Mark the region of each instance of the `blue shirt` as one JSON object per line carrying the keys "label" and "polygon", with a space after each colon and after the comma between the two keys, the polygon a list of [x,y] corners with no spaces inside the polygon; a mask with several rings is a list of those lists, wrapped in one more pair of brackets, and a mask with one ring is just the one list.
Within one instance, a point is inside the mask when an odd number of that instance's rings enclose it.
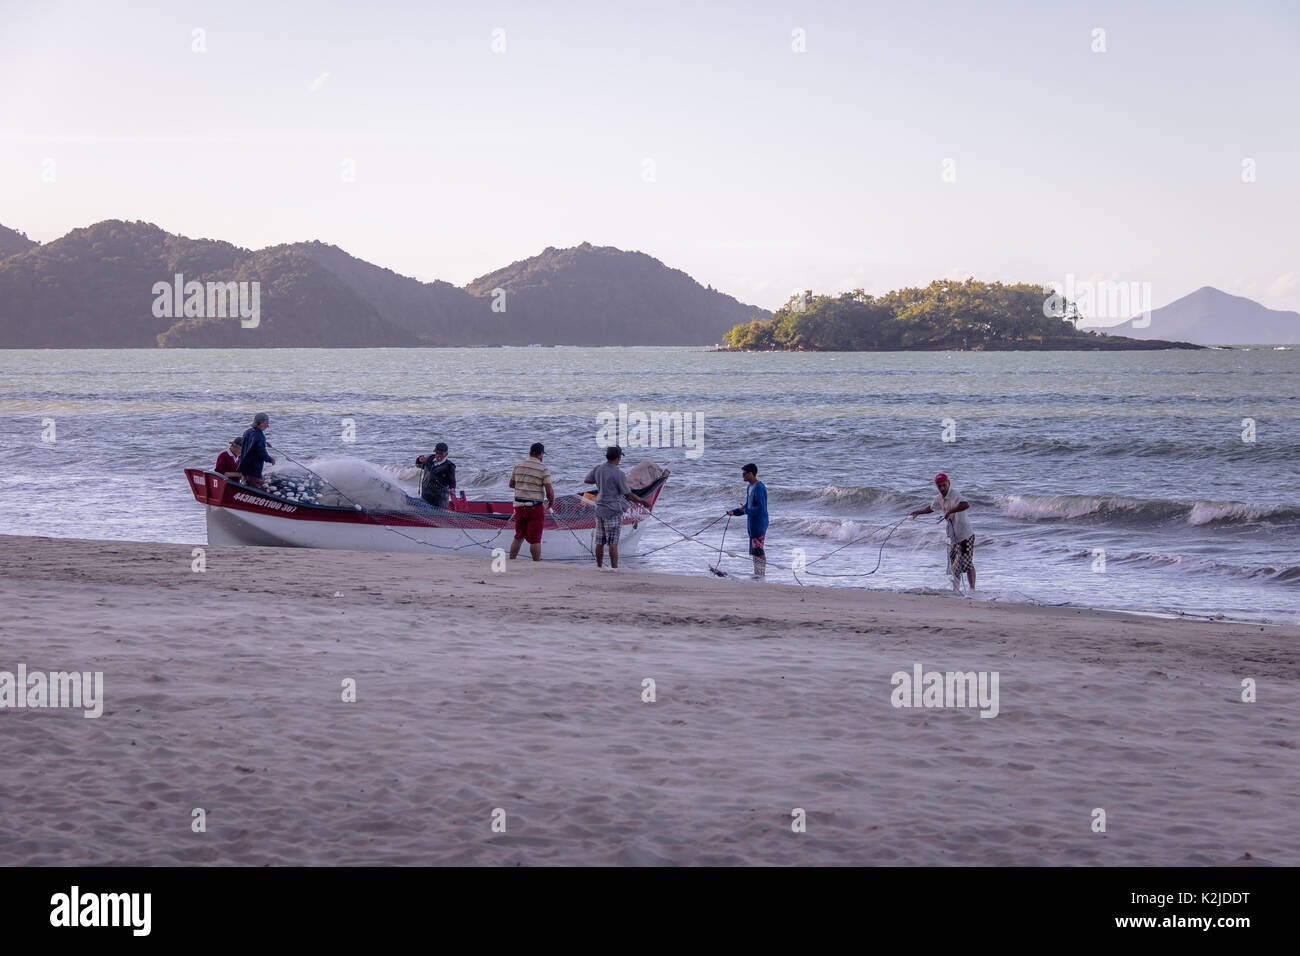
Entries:
{"label": "blue shirt", "polygon": [[738,515],[743,514],[747,516],[747,528],[750,539],[764,536],[768,526],[767,497],[765,485],[760,481],[755,481],[750,487],[747,495],[746,504],[741,508],[734,509],[732,514]]}
{"label": "blue shirt", "polygon": [[239,464],[239,472],[248,477],[261,478],[263,464],[267,462],[274,464],[274,460],[269,456],[263,431],[256,427],[249,427],[242,436],[242,446]]}

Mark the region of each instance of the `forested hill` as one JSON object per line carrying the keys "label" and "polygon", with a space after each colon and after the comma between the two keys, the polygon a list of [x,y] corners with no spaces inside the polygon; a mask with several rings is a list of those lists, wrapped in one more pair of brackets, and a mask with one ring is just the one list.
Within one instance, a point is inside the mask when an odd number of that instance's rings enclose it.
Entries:
{"label": "forested hill", "polygon": [[756,320],[733,327],[723,340],[727,347],[744,350],[851,351],[928,350],[1005,350],[1198,348],[1191,344],[1110,336],[1076,329],[1077,315],[1072,303],[1058,301],[1048,308],[1062,315],[1046,315],[1044,306],[1053,290],[1036,284],[985,283],[970,279],[963,282],[938,280],[925,287],[904,288],[876,297],[859,290],[834,296],[808,294],[791,299],[768,320]]}
{"label": "forested hill", "polygon": [[13,254],[26,251],[36,246],[36,242],[27,238],[25,234],[0,225],[0,258]]}
{"label": "forested hill", "polygon": [[508,344],[553,341],[559,344],[616,345],[715,344],[736,324],[770,313],[700,284],[684,272],[671,268],[647,254],[585,244],[569,249],[546,248],[541,254],[480,277],[465,287],[474,296],[491,296],[494,289],[504,290],[507,310],[513,319],[499,335]]}
{"label": "forested hill", "polygon": [[[421,282],[353,257],[335,246],[309,241],[251,251],[225,242],[174,235],[150,223],[110,220],[70,232],[57,240],[40,245],[0,226],[0,347],[374,347],[556,344],[621,345],[704,345],[716,343],[731,325],[768,312],[737,302],[644,254],[585,244],[573,249],[551,249],[476,280],[466,289],[441,281]],[[175,275],[204,286],[258,282],[258,320],[254,326],[235,316],[188,303],[153,291],[158,283],[173,283]]]}

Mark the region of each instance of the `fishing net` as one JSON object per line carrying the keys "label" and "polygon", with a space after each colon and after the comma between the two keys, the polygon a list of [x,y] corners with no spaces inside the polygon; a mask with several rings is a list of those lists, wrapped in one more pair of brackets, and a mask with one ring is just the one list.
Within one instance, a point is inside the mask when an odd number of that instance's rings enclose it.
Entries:
{"label": "fishing net", "polygon": [[[291,459],[264,475],[261,490],[294,504],[330,508],[343,508],[364,512],[386,523],[415,527],[458,527],[468,532],[489,532],[489,537],[474,533],[471,540],[480,544],[495,538],[508,527],[513,528],[513,502],[454,501],[449,509],[432,506],[421,498],[407,493],[390,472],[356,457],[315,460],[306,465]],[[590,533],[595,523],[594,495],[559,495],[548,515],[547,528]],[[629,482],[635,491],[648,493],[667,472],[646,460],[628,472]],[[630,504],[624,514],[634,521],[641,521],[647,512],[643,506]]]}

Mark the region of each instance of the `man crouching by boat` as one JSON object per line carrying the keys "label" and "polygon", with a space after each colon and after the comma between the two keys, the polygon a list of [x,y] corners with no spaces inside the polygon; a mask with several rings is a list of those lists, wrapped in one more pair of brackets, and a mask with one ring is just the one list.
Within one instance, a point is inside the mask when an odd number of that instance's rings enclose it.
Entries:
{"label": "man crouching by boat", "polygon": [[530,447],[530,457],[515,465],[508,484],[514,491],[515,531],[509,554],[510,560],[516,558],[523,540],[528,540],[532,560],[541,561],[541,542],[545,518],[542,498],[544,493],[546,508],[554,507],[555,499],[549,471],[542,461],[545,446],[538,441]]}
{"label": "man crouching by boat", "polygon": [[258,486],[262,485],[262,471],[264,463],[275,464],[275,459],[269,455],[264,432],[269,428],[269,415],[264,412],[256,413],[252,426],[243,433],[241,451],[238,464],[238,470],[244,478],[246,484]]}
{"label": "man crouching by boat", "polygon": [[973,558],[975,538],[966,512],[969,508],[969,503],[953,490],[947,476],[941,472],[935,478],[938,494],[930,506],[910,512],[909,518],[938,511],[946,518],[949,545],[948,554],[948,573],[952,577],[954,590],[960,590],[960,580],[962,573],[966,574],[971,591],[975,589],[976,573]]}
{"label": "man crouching by boat", "polygon": [[433,456],[419,455],[416,460],[416,465],[422,469],[421,495],[424,500],[434,507],[447,508],[449,496],[454,494],[456,486],[455,464],[447,458],[449,449],[446,443],[440,442],[435,445]]}

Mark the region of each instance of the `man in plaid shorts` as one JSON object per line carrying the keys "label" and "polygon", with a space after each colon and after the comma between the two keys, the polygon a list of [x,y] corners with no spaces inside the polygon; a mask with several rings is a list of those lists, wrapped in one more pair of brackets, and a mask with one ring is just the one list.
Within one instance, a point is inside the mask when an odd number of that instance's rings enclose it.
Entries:
{"label": "man in plaid shorts", "polygon": [[597,569],[604,570],[603,563],[604,548],[608,544],[610,560],[610,571],[618,571],[618,543],[621,531],[623,504],[624,499],[647,506],[649,502],[632,492],[625,476],[619,466],[622,456],[621,447],[611,446],[606,449],[606,462],[593,468],[584,479],[584,483],[597,485],[595,505],[594,551]]}
{"label": "man in plaid shorts", "polygon": [[967,500],[953,490],[948,475],[941,473],[934,478],[938,493],[930,506],[910,512],[909,517],[938,512],[943,514],[946,520],[949,544],[948,557],[948,570],[954,591],[959,591],[961,576],[965,573],[971,590],[975,590],[976,572],[973,560],[975,537],[966,513],[970,506]]}

